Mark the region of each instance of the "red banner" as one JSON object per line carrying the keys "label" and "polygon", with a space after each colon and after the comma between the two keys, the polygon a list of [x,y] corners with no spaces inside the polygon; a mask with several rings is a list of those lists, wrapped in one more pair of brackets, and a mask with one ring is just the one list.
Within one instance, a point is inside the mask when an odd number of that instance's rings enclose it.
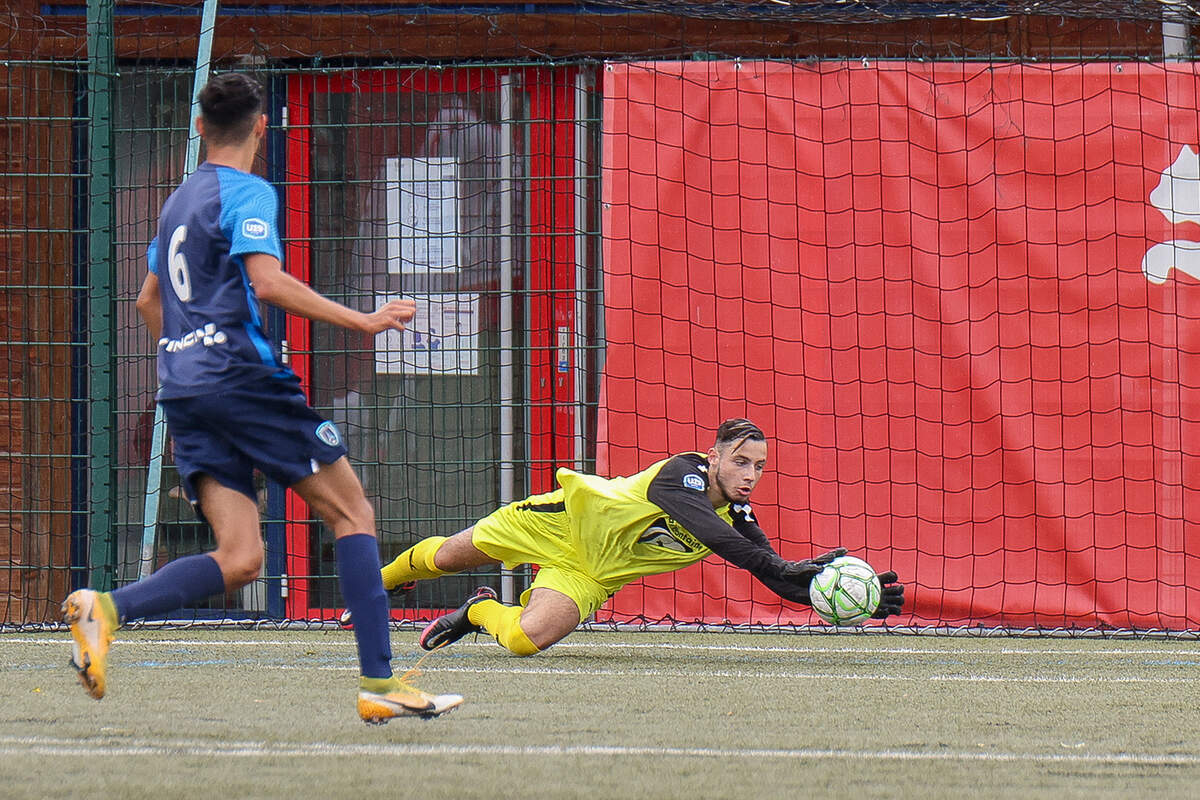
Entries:
{"label": "red banner", "polygon": [[[672,452],[708,448],[715,425],[728,416],[747,416],[763,426],[771,440],[771,465],[753,500],[761,522],[785,558],[799,558],[840,545],[908,582],[911,614],[899,623],[1192,629],[1200,624],[1200,553],[1200,123],[1197,76],[1191,64],[988,65],[848,62],[799,66],[775,63],[611,64],[604,82],[604,250],[607,347],[600,418],[598,472],[627,475]],[[809,622],[810,612],[787,605],[739,571],[711,558],[700,567],[630,585],[602,613],[611,617],[744,622]]]}

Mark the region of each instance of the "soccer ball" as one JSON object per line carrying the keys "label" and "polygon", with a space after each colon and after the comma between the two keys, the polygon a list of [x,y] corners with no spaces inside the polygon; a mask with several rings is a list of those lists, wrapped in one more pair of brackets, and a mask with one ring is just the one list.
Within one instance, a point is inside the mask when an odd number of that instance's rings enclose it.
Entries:
{"label": "soccer ball", "polygon": [[873,568],[863,560],[850,556],[841,556],[832,561],[812,579],[810,586],[810,599],[813,608],[822,619],[833,625],[840,626],[856,624],[871,617],[879,605],[881,597],[881,585]]}

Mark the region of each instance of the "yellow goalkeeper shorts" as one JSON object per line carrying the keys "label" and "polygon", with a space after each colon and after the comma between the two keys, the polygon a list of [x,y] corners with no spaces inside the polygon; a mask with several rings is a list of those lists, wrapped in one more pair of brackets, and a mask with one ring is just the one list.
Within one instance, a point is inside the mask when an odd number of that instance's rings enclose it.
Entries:
{"label": "yellow goalkeeper shorts", "polygon": [[540,567],[530,588],[519,598],[522,605],[526,604],[533,589],[549,588],[570,597],[578,607],[581,621],[586,620],[607,601],[611,593],[583,569],[578,556],[569,540],[569,525],[563,502],[563,491],[559,489],[506,505],[476,523],[472,535],[472,543],[484,554],[503,563],[508,570],[523,564],[534,564]]}

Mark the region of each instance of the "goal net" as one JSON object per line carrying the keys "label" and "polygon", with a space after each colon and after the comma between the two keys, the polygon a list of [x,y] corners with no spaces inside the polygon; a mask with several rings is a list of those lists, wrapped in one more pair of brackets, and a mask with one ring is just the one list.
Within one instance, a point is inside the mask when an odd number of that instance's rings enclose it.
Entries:
{"label": "goal net", "polygon": [[[705,444],[721,418],[746,415],[764,427],[772,441],[771,467],[754,497],[758,517],[794,559],[842,546],[910,582],[910,624],[1188,629],[1198,623],[1200,596],[1186,578],[1200,567],[1200,534],[1188,509],[1200,499],[1195,448],[1189,447],[1200,388],[1200,227],[1197,78],[1193,64],[770,63],[608,64],[603,115],[606,357],[600,414],[600,470],[621,474],[664,454]],[[716,561],[694,571],[660,577],[613,599],[612,618],[675,618],[774,624],[807,620],[735,569]]]}

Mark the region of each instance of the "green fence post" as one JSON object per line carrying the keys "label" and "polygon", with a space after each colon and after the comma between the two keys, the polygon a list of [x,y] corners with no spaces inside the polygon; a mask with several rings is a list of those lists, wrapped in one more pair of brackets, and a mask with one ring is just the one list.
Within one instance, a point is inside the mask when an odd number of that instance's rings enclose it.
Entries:
{"label": "green fence post", "polygon": [[115,428],[114,344],[115,340],[115,250],[113,236],[114,168],[112,118],[112,97],[115,68],[113,33],[113,0],[87,0],[88,75],[87,79],[89,172],[88,223],[89,299],[88,303],[89,401],[89,586],[106,591],[113,587],[116,567],[114,446],[116,441]]}

